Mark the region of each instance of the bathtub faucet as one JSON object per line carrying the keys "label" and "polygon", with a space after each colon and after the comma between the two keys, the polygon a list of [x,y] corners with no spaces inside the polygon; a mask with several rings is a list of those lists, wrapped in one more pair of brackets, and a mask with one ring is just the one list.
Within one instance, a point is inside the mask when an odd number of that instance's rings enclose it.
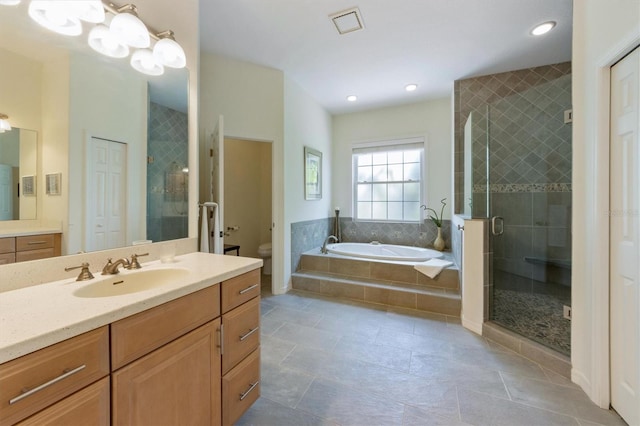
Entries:
{"label": "bathtub faucet", "polygon": [[335,243],[336,242],[339,242],[338,241],[337,237],[333,235],[329,235],[325,240],[321,249],[321,253],[323,254],[327,254],[328,252],[326,247],[329,241],[329,240],[333,239]]}

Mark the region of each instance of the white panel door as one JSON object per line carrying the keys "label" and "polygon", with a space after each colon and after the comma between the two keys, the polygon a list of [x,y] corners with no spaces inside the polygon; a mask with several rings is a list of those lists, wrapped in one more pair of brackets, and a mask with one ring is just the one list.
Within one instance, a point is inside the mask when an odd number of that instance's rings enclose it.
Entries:
{"label": "white panel door", "polygon": [[630,426],[640,424],[640,251],[640,152],[639,141],[640,119],[640,48],[638,48],[613,67],[611,77],[611,115],[610,220],[611,352],[611,404]]}
{"label": "white panel door", "polygon": [[89,142],[87,154],[86,233],[85,250],[90,251],[121,247],[126,245],[126,197],[127,187],[126,168],[127,148],[126,144],[93,137]]}
{"label": "white panel door", "polygon": [[13,171],[12,166],[4,164],[0,164],[0,220],[13,220],[13,186],[12,177]]}

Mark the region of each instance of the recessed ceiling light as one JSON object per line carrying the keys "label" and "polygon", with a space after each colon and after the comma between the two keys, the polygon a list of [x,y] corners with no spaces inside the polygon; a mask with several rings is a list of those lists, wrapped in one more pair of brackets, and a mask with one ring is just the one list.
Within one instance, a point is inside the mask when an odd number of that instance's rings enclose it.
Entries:
{"label": "recessed ceiling light", "polygon": [[409,92],[414,91],[417,89],[418,85],[416,84],[409,84],[405,86],[405,90]]}
{"label": "recessed ceiling light", "polygon": [[346,97],[347,101],[351,102],[355,102],[357,100],[357,96],[353,95],[350,95]]}
{"label": "recessed ceiling light", "polygon": [[552,21],[548,21],[537,26],[531,31],[531,34],[537,36],[545,34],[552,30],[555,26],[556,22]]}

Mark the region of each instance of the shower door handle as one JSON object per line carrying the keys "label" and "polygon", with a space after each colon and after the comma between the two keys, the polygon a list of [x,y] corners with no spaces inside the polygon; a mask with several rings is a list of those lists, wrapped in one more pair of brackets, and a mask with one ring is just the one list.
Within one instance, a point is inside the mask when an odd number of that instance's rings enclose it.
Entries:
{"label": "shower door handle", "polygon": [[500,216],[495,216],[491,218],[491,231],[494,236],[498,236],[503,234],[504,230],[504,218]]}

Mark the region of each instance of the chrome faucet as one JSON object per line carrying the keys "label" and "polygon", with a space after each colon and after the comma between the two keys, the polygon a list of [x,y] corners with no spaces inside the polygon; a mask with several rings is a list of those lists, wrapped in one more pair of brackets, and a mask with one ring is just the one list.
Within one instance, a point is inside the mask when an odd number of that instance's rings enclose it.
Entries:
{"label": "chrome faucet", "polygon": [[119,259],[114,262],[109,258],[107,263],[104,267],[102,271],[102,275],[113,275],[119,273],[118,267],[122,265],[123,267],[128,269],[130,267],[130,263],[128,259],[124,258]]}
{"label": "chrome faucet", "polygon": [[339,242],[338,241],[337,237],[333,235],[329,235],[325,240],[322,246],[321,251],[322,254],[327,254],[328,252],[326,247],[329,241],[329,240],[333,239],[335,242]]}

